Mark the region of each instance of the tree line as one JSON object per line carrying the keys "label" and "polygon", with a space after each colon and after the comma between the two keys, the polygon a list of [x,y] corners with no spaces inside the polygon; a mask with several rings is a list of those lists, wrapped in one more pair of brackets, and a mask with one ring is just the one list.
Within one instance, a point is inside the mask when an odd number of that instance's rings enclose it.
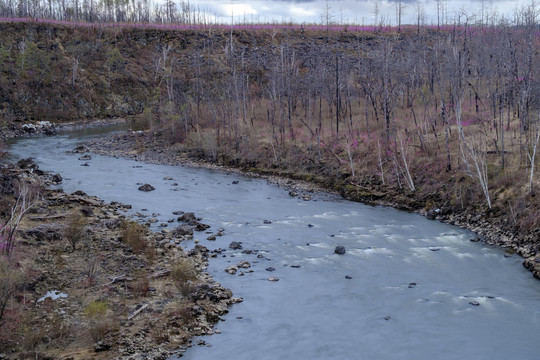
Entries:
{"label": "tree line", "polygon": [[[303,163],[308,169],[323,165],[341,169],[353,182],[370,173],[382,184],[393,184],[412,192],[432,174],[434,179],[466,177],[478,190],[489,208],[493,206],[492,182],[504,182],[517,173],[526,174],[528,194],[534,194],[536,156],[540,130],[539,32],[535,26],[520,28],[501,25],[495,28],[457,27],[441,32],[433,29],[420,32],[373,34],[335,34],[330,38],[322,32],[317,36],[274,32],[260,44],[255,36],[244,38],[232,32],[216,41],[211,36],[188,51],[162,46],[154,64],[159,94],[154,121],[170,129],[171,142],[188,140],[196,143],[210,156],[217,157],[220,151],[241,154],[242,159],[252,159],[255,163],[264,157],[279,166]],[[455,201],[464,206],[468,186],[456,184]],[[298,152],[306,156],[299,160]]]}
{"label": "tree line", "polygon": [[[27,18],[96,23],[118,22],[123,23],[148,23],[193,25],[198,26],[215,24],[219,21],[214,10],[191,4],[189,0],[77,0],[0,0],[0,17],[9,18]],[[431,20],[431,24],[437,26],[466,24],[480,26],[496,26],[500,23],[507,23],[514,26],[529,26],[537,23],[540,13],[540,5],[534,0],[522,3],[514,9],[513,14],[500,14],[492,3],[482,0],[480,9],[474,14],[464,9],[454,12],[449,12],[447,0],[435,0],[436,8],[435,20]],[[379,26],[395,25],[401,31],[404,14],[409,14],[417,27],[430,25],[424,1],[420,0],[409,1],[395,0],[395,17],[382,14],[381,0],[372,0],[373,12],[369,14],[357,14],[368,24]],[[344,17],[342,12],[338,15],[327,1],[321,14],[319,24],[328,27],[334,25],[360,25]],[[258,16],[247,17],[240,15],[230,20],[234,23],[261,23]],[[295,22],[292,18],[289,23]]]}

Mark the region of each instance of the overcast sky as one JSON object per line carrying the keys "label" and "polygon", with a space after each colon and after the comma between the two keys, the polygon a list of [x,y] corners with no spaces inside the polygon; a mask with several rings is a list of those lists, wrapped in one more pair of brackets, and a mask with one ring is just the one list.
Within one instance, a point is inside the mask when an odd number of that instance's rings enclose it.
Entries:
{"label": "overcast sky", "polygon": [[[330,8],[330,12],[335,22],[362,24],[375,24],[375,3],[378,2],[379,14],[378,22],[383,19],[385,24],[396,24],[396,5],[395,0],[259,0],[189,0],[190,5],[196,7],[222,22],[230,23],[233,17],[235,22],[246,20],[250,22],[273,22],[292,21],[296,23],[321,23],[322,16],[326,11],[326,3]],[[476,15],[479,19],[483,3],[485,12],[491,14],[496,12],[500,18],[501,14],[511,20],[515,9],[525,3],[529,4],[531,0],[442,0],[448,19],[454,19],[458,13],[465,13],[470,17]],[[402,0],[403,8],[402,23],[416,23],[419,6],[425,15],[425,24],[433,24],[437,22],[437,11],[436,0]]]}

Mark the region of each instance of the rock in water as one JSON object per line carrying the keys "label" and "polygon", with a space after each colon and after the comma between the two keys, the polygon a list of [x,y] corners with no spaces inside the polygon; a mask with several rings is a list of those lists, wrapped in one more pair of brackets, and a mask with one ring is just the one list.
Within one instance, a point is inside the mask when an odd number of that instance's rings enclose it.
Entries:
{"label": "rock in water", "polygon": [[181,225],[172,230],[172,235],[176,237],[184,236],[188,235],[192,235],[194,234],[194,230],[192,226],[188,225]]}
{"label": "rock in water", "polygon": [[51,179],[54,183],[61,183],[63,179],[60,174],[56,173],[58,174],[53,175]]}
{"label": "rock in water", "polygon": [[242,246],[240,242],[239,242],[234,241],[230,243],[229,248],[236,250],[242,249]]}
{"label": "rock in water", "polygon": [[155,190],[155,189],[152,185],[148,184],[145,184],[141,186],[137,189],[140,191],[148,192],[151,191]]}
{"label": "rock in water", "polygon": [[334,251],[335,254],[342,255],[346,253],[346,250],[344,246],[337,246]]}

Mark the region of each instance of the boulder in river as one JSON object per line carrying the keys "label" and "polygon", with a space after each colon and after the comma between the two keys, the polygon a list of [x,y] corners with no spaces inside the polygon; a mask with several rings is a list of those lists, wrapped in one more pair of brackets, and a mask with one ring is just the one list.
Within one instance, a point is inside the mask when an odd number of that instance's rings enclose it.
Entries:
{"label": "boulder in river", "polygon": [[82,145],[78,145],[75,149],[72,150],[73,153],[85,153],[89,151],[88,147],[84,145],[80,144]]}
{"label": "boulder in river", "polygon": [[180,217],[178,219],[179,222],[184,222],[193,225],[197,224],[201,219],[196,217],[194,213],[192,212],[188,212],[186,213],[182,213]]}
{"label": "boulder in river", "polygon": [[229,248],[233,249],[234,250],[238,250],[242,249],[242,246],[240,242],[232,241],[229,246]]}
{"label": "boulder in river", "polygon": [[243,260],[239,262],[238,262],[236,266],[239,268],[244,268],[246,269],[251,267],[251,265],[248,261],[244,260]]}
{"label": "boulder in river", "polygon": [[346,250],[344,246],[336,246],[335,250],[334,251],[335,254],[342,255],[346,253]]}
{"label": "boulder in river", "polygon": [[61,175],[57,173],[58,174],[54,174],[51,179],[53,183],[57,183],[55,184],[61,183],[63,179]]}
{"label": "boulder in river", "polygon": [[176,227],[172,232],[172,233],[174,237],[178,237],[188,235],[193,235],[194,231],[193,227],[189,225],[183,225]]}
{"label": "boulder in river", "polygon": [[91,155],[87,154],[84,155],[78,158],[78,160],[83,160],[83,161],[87,160],[91,160],[92,159]]}
{"label": "boulder in river", "polygon": [[138,189],[140,191],[149,192],[155,190],[155,187],[151,186],[153,185],[147,184],[143,184],[145,185],[141,185]]}

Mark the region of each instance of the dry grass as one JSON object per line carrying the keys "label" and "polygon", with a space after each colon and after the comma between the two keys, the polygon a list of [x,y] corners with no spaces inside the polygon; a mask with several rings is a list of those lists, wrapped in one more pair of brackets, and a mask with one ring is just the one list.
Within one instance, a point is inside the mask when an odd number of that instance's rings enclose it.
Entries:
{"label": "dry grass", "polygon": [[126,221],[122,224],[122,228],[121,237],[123,242],[130,246],[134,253],[140,254],[144,252],[148,247],[148,242],[146,238],[146,228],[143,226],[133,221]]}
{"label": "dry grass", "polygon": [[188,296],[192,291],[194,284],[198,278],[198,272],[193,261],[189,258],[181,258],[173,268],[171,272],[170,276],[176,287],[179,289],[183,296]]}

